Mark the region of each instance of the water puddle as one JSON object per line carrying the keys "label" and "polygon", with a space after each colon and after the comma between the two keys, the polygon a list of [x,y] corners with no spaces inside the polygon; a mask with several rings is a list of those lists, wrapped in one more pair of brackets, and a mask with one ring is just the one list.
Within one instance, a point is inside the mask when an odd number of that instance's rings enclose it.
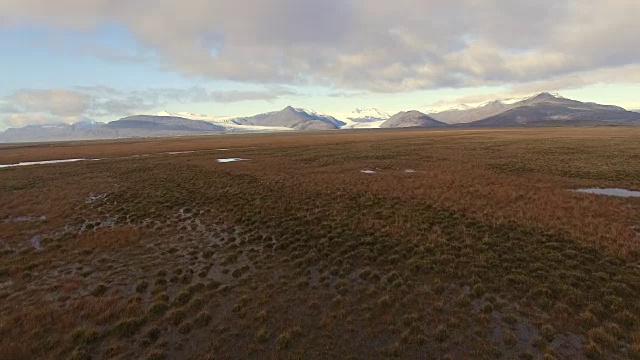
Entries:
{"label": "water puddle", "polygon": [[2,164],[1,163],[0,168],[5,168],[23,166],[39,165],[46,164],[54,164],[58,163],[75,162],[81,161],[96,160],[100,160],[98,159],[88,159],[80,158],[78,159],[70,159],[54,160],[42,161],[26,162],[22,162],[15,164]]}
{"label": "water puddle", "polygon": [[41,235],[37,235],[33,237],[30,240],[31,245],[38,251],[42,249],[41,243],[43,239]]}
{"label": "water puddle", "polygon": [[580,189],[577,189],[573,191],[591,194],[608,196],[623,197],[627,198],[632,197],[636,197],[640,198],[640,191],[633,191],[625,189],[615,188],[584,188]]}
{"label": "water puddle", "polygon": [[[81,158],[75,158],[72,159],[48,160],[44,161],[22,162],[14,164],[0,164],[0,168],[6,168],[22,166],[40,165],[47,164],[67,163],[71,162],[88,161],[94,161],[112,159],[112,158],[91,159]],[[139,158],[144,157],[148,157],[157,154],[136,154],[128,156],[113,158],[116,159]],[[161,154],[173,155],[182,154],[194,153],[197,151],[177,151],[175,152],[158,153]]]}
{"label": "water puddle", "polygon": [[248,161],[251,159],[235,158],[224,158],[222,159],[217,159],[217,162],[222,163],[226,163],[242,161]]}
{"label": "water puddle", "polygon": [[[14,164],[0,164],[0,168],[6,168],[22,166],[38,165],[63,163],[85,161],[111,160],[112,159],[132,159],[152,156],[155,155],[169,155],[186,154],[200,152],[198,151],[177,151],[173,152],[168,152],[153,154],[135,154],[130,156],[109,158],[96,159],[76,158],[72,159],[50,160],[43,161],[23,162],[18,163]],[[216,160],[221,163],[233,162],[242,161],[247,161],[251,159],[235,158],[225,158]],[[222,151],[226,151],[229,149],[216,149]]]}
{"label": "water puddle", "polygon": [[176,151],[172,152],[167,152],[162,154],[165,154],[171,155],[184,154],[194,153],[197,151]]}

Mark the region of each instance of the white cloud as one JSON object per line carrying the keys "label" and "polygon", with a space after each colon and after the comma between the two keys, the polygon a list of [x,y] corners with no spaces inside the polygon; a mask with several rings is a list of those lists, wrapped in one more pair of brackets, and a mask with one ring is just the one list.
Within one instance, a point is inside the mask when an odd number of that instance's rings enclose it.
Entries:
{"label": "white cloud", "polygon": [[260,100],[265,101],[272,101],[282,97],[295,95],[298,93],[288,88],[279,86],[275,86],[260,90],[238,91],[240,90],[222,91],[214,91],[210,93],[208,97],[215,102],[226,103]]}
{"label": "white cloud", "polygon": [[637,35],[640,31],[640,2],[632,0],[540,0],[527,2],[508,0],[322,0],[246,0],[224,1],[196,0],[140,0],[136,1],[88,0],[80,2],[73,0],[5,0],[0,3],[0,12],[9,24],[45,24],[82,31],[105,23],[116,23],[128,28],[143,48],[154,49],[168,68],[186,75],[260,83],[301,84],[311,83],[346,88],[380,91],[399,91],[451,86],[456,87],[538,81],[585,71],[638,64],[640,57]]}
{"label": "white cloud", "polygon": [[15,114],[10,114],[5,117],[4,120],[6,127],[22,127],[27,125],[44,124],[55,122],[55,120],[48,116],[41,114],[27,114],[13,113]]}
{"label": "white cloud", "polygon": [[445,108],[448,106],[464,104],[470,105],[498,99],[502,99],[525,96],[541,92],[560,92],[568,90],[583,88],[595,84],[606,84],[610,83],[625,84],[635,84],[640,83],[640,64],[633,64],[620,67],[613,67],[594,70],[581,71],[565,75],[561,75],[550,79],[545,79],[536,81],[519,83],[507,87],[504,91],[488,93],[474,94],[434,101],[425,106],[429,108]]}
{"label": "white cloud", "polygon": [[22,126],[29,123],[37,124],[62,122],[70,123],[87,118],[105,118],[110,121],[122,117],[137,114],[150,113],[168,104],[182,103],[186,104],[201,103],[229,103],[247,101],[272,101],[284,96],[293,96],[298,94],[288,87],[280,86],[259,87],[252,90],[208,90],[201,87],[183,88],[169,88],[134,90],[122,90],[101,86],[83,86],[73,90],[55,89],[27,89],[19,90],[5,97],[0,99],[0,127]]}
{"label": "white cloud", "polygon": [[124,90],[97,86],[66,89],[23,89],[0,99],[0,125],[68,121],[84,117],[112,118],[155,111],[169,103],[222,103],[268,101],[297,96],[296,85],[305,84],[324,86],[328,97],[365,97],[371,92],[401,92],[427,89],[493,87],[506,90],[500,93],[466,96],[450,101],[473,103],[501,97],[519,96],[541,91],[559,91],[609,83],[640,84],[640,47],[637,40],[640,29],[640,2],[636,0],[542,0],[532,1],[496,0],[213,0],[130,0],[2,0],[0,4],[0,28],[33,25],[96,35],[103,26],[121,26],[133,36],[135,47],[95,43],[87,36],[83,42],[71,35],[67,41],[47,43],[49,47],[80,56],[91,54],[111,62],[139,63],[173,71],[198,80],[211,79],[239,81],[251,84],[234,90],[203,88]]}
{"label": "white cloud", "polygon": [[7,97],[4,102],[8,106],[19,109],[19,112],[46,112],[58,116],[72,116],[81,114],[88,110],[90,106],[90,97],[86,94],[76,91],[72,91],[60,89],[34,90],[20,90]]}

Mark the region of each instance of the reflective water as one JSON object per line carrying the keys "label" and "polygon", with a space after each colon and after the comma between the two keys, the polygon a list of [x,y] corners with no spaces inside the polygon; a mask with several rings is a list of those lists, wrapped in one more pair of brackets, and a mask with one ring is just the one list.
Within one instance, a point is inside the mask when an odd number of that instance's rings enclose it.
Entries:
{"label": "reflective water", "polygon": [[221,163],[237,162],[240,161],[247,161],[251,159],[235,158],[224,158],[222,159],[217,159],[218,162]]}
{"label": "reflective water", "polygon": [[580,189],[576,189],[577,192],[593,194],[598,195],[612,196],[619,197],[640,197],[640,191],[633,191],[625,189],[615,188],[584,188]]}
{"label": "reflective water", "polygon": [[163,154],[173,155],[180,154],[185,154],[194,153],[197,151],[176,151],[172,152],[168,152]]}
{"label": "reflective water", "polygon": [[54,160],[42,161],[26,162],[22,162],[15,164],[8,164],[0,165],[0,168],[4,168],[22,166],[38,165],[45,164],[53,164],[58,163],[73,162],[91,160],[89,159],[79,158],[81,159],[70,159]]}

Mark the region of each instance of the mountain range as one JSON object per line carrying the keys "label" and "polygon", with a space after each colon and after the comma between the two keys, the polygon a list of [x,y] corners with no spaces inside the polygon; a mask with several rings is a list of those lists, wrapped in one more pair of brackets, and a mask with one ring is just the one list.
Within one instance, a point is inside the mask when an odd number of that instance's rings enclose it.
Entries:
{"label": "mountain range", "polygon": [[328,130],[374,128],[416,128],[550,126],[609,125],[613,124],[640,125],[640,110],[628,111],[621,107],[573,100],[554,94],[544,92],[523,98],[490,101],[474,107],[463,105],[444,111],[423,113],[415,110],[398,113],[392,116],[377,109],[356,109],[352,113],[340,116],[341,120],[333,116],[320,114],[313,111],[289,106],[281,110],[247,117],[212,117],[189,113],[176,113],[162,112],[155,115],[137,115],[127,117],[107,123],[85,121],[72,124],[29,125],[21,128],[12,128],[0,133],[0,142],[32,142],[107,139],[145,137],[186,136],[199,134],[244,132]]}
{"label": "mountain range", "polygon": [[508,126],[549,125],[587,125],[610,124],[640,124],[640,118],[637,113],[629,111],[617,106],[599,104],[588,102],[582,102],[565,98],[559,95],[545,92],[519,99],[497,100],[491,101],[476,107],[462,107],[446,111],[428,113],[435,119],[451,124],[465,124],[465,126],[493,126],[497,127]]}
{"label": "mountain range", "polygon": [[104,125],[105,128],[114,129],[136,129],[154,131],[193,131],[198,132],[202,131],[217,132],[226,130],[223,126],[212,124],[214,123],[198,120],[193,120],[181,117],[171,116],[136,115],[117,120]]}
{"label": "mountain range", "polygon": [[380,128],[407,128],[416,127],[420,128],[439,127],[447,126],[448,124],[437,120],[432,117],[418,111],[410,111],[397,113],[381,124]]}
{"label": "mountain range", "polygon": [[320,115],[314,112],[302,109],[295,109],[290,106],[286,106],[283,110],[261,114],[250,117],[234,119],[233,122],[239,125],[269,126],[284,127],[290,128],[296,130],[333,130],[338,129],[347,123],[338,120],[333,117],[326,115]]}
{"label": "mountain range", "polygon": [[561,98],[550,98],[542,94],[537,97],[529,100],[528,104],[516,107],[502,113],[470,123],[475,126],[492,126],[496,127],[509,126],[538,125],[588,125],[611,124],[640,124],[640,114],[615,106],[601,105],[593,103],[584,103],[573,100]]}
{"label": "mountain range", "polygon": [[89,140],[148,137],[181,136],[185,136],[215,131],[219,131],[220,127],[207,122],[175,117],[135,116],[107,123],[92,123],[82,122],[71,124],[64,124],[30,125],[20,128],[12,128],[0,133],[0,142],[32,142]]}

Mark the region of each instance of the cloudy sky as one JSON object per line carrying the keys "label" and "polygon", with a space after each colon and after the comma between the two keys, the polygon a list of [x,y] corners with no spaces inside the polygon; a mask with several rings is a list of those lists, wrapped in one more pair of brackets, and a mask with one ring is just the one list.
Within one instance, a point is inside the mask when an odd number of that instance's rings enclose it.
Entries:
{"label": "cloudy sky", "polygon": [[86,119],[110,121],[127,115],[162,111],[189,112],[220,116],[248,115],[282,108],[289,104],[339,116],[356,108],[373,107],[390,112],[413,109],[424,111],[457,103],[475,103],[498,97],[520,96],[542,91],[558,92],[574,99],[640,108],[640,1],[634,0],[285,0],[1,0],[0,5],[0,69],[0,129],[32,123],[71,122]]}

